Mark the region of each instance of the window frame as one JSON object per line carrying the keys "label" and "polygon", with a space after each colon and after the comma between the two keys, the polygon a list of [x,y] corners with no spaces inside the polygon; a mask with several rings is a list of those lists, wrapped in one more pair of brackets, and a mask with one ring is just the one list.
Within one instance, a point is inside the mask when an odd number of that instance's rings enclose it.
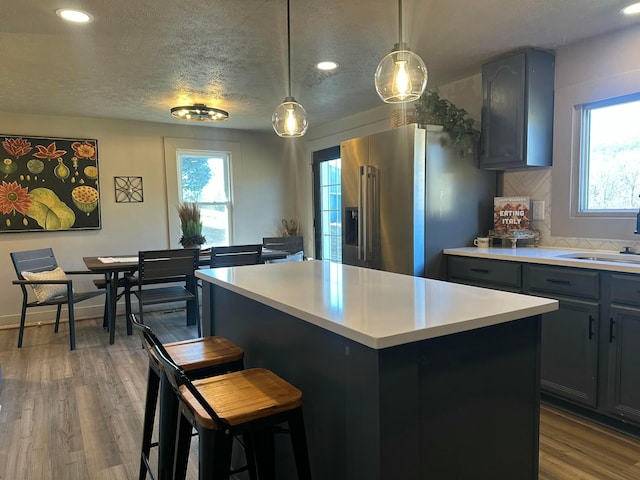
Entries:
{"label": "window frame", "polygon": [[[322,250],[322,226],[321,197],[321,189],[320,180],[321,176],[320,169],[322,163],[341,158],[340,146],[338,145],[313,152],[312,166],[313,182],[313,201],[314,223],[315,258],[323,259]],[[344,213],[341,205],[340,210],[341,215]],[[342,244],[342,231],[340,237],[340,244]]]}
{"label": "window frame", "polygon": [[576,106],[576,110],[579,111],[580,118],[578,165],[577,201],[574,208],[574,212],[576,216],[596,218],[607,218],[631,215],[635,216],[639,209],[634,208],[616,209],[588,209],[589,179],[590,164],[591,116],[591,112],[596,109],[634,102],[640,102],[640,92],[629,94],[586,103]]}
{"label": "window frame", "polygon": [[229,195],[232,206],[229,217],[230,226],[229,235],[230,244],[234,244],[234,233],[236,229],[234,206],[234,166],[242,163],[242,151],[240,143],[197,139],[191,139],[171,137],[164,137],[165,174],[167,197],[167,216],[169,248],[180,248],[179,240],[181,235],[180,222],[175,208],[180,202],[179,181],[179,166],[177,158],[177,150],[188,151],[213,152],[227,152],[229,156],[228,164],[229,168]]}
{"label": "window frame", "polygon": [[[227,228],[229,240],[229,244],[232,244],[233,234],[233,224],[232,220],[233,216],[233,195],[231,177],[231,152],[219,150],[202,150],[186,149],[176,148],[176,155],[177,181],[179,202],[183,202],[182,193],[183,193],[182,182],[182,157],[189,157],[214,158],[222,158],[224,165],[224,178],[226,189],[228,193],[226,201],[214,201],[210,202],[202,201],[196,201],[195,203],[201,206],[217,206],[222,205],[227,208]],[[208,242],[202,247],[209,247],[214,246]]]}

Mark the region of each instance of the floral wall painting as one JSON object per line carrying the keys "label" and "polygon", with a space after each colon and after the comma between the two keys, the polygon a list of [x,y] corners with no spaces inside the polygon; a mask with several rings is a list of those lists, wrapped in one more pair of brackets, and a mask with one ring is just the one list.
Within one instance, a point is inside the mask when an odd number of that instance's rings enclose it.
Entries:
{"label": "floral wall painting", "polygon": [[114,177],[115,189],[115,197],[116,203],[139,203],[143,202],[143,192],[142,177],[116,176],[118,177]]}
{"label": "floral wall painting", "polygon": [[18,135],[0,135],[0,232],[18,232],[101,229],[97,140],[16,136]]}

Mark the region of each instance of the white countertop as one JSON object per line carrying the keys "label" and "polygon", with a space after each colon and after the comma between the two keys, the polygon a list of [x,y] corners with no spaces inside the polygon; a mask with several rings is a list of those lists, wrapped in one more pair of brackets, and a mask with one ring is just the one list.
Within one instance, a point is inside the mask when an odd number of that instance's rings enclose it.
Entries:
{"label": "white countertop", "polygon": [[[540,247],[506,248],[488,248],[467,247],[461,248],[444,249],[444,254],[511,261],[563,266],[632,273],[640,273],[640,255],[620,255],[619,252],[592,250]],[[588,260],[565,257],[569,255],[582,255],[587,256],[616,257],[616,261]],[[628,258],[630,263],[621,263]]]}
{"label": "white countertop", "polygon": [[498,291],[315,260],[309,261],[197,270],[196,275],[201,279],[253,299],[325,329],[375,349],[380,349],[480,328],[552,311],[557,309],[557,301],[553,300]]}

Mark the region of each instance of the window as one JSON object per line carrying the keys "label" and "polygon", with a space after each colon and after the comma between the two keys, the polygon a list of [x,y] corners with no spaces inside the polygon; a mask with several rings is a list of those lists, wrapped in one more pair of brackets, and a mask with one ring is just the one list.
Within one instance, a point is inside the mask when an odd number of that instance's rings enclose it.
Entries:
{"label": "window", "polygon": [[179,202],[195,202],[200,206],[203,229],[207,247],[231,244],[231,218],[232,210],[230,180],[230,152],[224,152],[184,150],[177,149],[176,153],[178,168],[178,188]]}
{"label": "window", "polygon": [[640,206],[640,129],[638,122],[640,115],[640,94],[636,94],[582,105],[581,131],[580,169],[578,212],[583,213],[595,213],[637,211]]}
{"label": "window", "polygon": [[316,258],[342,263],[342,231],[341,214],[342,210],[341,195],[341,163],[339,146],[314,152],[314,200],[315,222]]}

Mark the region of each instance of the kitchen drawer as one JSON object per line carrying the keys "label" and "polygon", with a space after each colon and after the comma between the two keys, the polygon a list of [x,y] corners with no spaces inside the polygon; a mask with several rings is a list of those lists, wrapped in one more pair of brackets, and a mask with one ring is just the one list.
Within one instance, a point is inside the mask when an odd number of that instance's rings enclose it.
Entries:
{"label": "kitchen drawer", "polygon": [[594,299],[599,299],[599,273],[589,270],[558,267],[554,267],[534,265],[527,265],[525,272],[525,280],[527,292],[542,292]]}
{"label": "kitchen drawer", "polygon": [[619,303],[640,306],[640,277],[636,275],[629,275],[612,273],[610,276],[611,303]]}
{"label": "kitchen drawer", "polygon": [[513,262],[454,256],[448,256],[448,276],[450,280],[458,281],[462,281],[474,284],[487,284],[519,290],[522,284],[521,279],[521,264]]}

